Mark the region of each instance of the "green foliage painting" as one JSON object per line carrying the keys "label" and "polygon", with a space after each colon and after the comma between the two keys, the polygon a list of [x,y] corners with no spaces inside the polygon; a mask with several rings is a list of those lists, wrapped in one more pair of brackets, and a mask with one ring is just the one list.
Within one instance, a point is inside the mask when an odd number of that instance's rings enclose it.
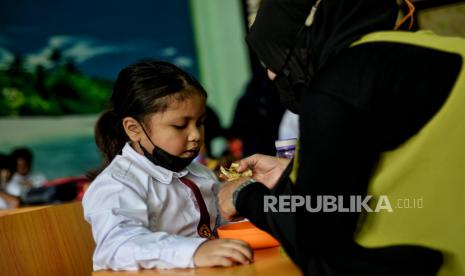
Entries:
{"label": "green foliage painting", "polygon": [[10,65],[3,70],[0,70],[0,116],[13,116],[18,115],[22,116],[39,115],[57,115],[97,113],[104,109],[111,91],[112,82],[105,80],[86,76],[80,73],[72,59],[62,60],[60,50],[56,49],[51,52],[49,58],[52,65],[47,70],[44,66],[39,65],[31,71],[26,70],[23,64],[21,56],[16,55]]}

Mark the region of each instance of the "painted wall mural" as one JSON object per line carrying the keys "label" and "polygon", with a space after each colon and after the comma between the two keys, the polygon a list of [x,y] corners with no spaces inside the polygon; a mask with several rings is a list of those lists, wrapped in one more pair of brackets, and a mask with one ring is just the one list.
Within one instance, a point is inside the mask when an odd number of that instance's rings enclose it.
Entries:
{"label": "painted wall mural", "polygon": [[190,13],[189,0],[153,1],[149,0],[129,1],[110,1],[6,0],[0,2],[0,153],[7,153],[17,146],[30,147],[35,155],[35,168],[42,171],[50,178],[81,174],[99,164],[99,157],[93,141],[93,126],[98,115],[105,107],[117,74],[124,66],[145,58],[159,59],[175,63],[197,77],[197,66]]}

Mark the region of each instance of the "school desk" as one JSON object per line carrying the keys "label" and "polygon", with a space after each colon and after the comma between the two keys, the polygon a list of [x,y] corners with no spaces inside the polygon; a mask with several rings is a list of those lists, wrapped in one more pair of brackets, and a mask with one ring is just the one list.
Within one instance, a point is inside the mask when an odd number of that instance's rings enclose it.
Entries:
{"label": "school desk", "polygon": [[249,275],[302,275],[288,257],[279,252],[279,248],[277,247],[255,251],[255,260],[253,264],[222,268],[175,269],[171,270],[141,270],[133,272],[98,271],[92,273],[92,255],[95,245],[93,241],[90,226],[83,218],[83,211],[80,202],[66,204],[21,208],[14,210],[7,210],[0,212],[0,264],[1,270],[0,275],[5,276],[29,275],[48,276],[78,275],[109,276],[140,275],[148,276],[163,275],[232,275],[236,276]]}
{"label": "school desk", "polygon": [[92,253],[95,246],[92,237],[90,226],[84,219],[80,202],[48,206],[27,207],[11,210],[5,210],[0,213],[0,275],[5,276],[31,275],[38,276],[91,275],[92,271]]}
{"label": "school desk", "polygon": [[298,275],[302,275],[297,266],[293,264],[289,258],[281,253],[278,247],[274,247],[274,248],[255,250],[254,255],[254,263],[247,265],[241,265],[223,268],[222,267],[212,268],[180,269],[160,270],[154,269],[150,270],[128,271],[121,272],[113,271],[101,271],[93,272],[91,276],[133,276],[137,275],[150,276],[186,276],[194,275],[199,276],[203,275],[240,276],[263,275],[284,275],[289,276]]}

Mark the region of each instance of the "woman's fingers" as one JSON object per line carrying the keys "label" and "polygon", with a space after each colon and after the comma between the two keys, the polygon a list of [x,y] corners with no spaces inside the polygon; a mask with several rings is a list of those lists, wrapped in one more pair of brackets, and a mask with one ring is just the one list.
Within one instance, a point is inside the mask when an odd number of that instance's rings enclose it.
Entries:
{"label": "woman's fingers", "polygon": [[242,172],[249,168],[253,169],[258,160],[260,155],[259,154],[255,154],[251,156],[250,156],[239,161],[239,166],[237,169],[238,172]]}

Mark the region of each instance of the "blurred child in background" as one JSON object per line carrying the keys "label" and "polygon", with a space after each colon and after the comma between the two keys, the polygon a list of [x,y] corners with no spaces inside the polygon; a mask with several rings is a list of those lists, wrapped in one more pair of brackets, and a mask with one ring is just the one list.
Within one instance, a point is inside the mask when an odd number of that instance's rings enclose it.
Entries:
{"label": "blurred child in background", "polygon": [[4,209],[15,208],[19,206],[20,202],[18,198],[7,193],[4,190],[6,185],[10,180],[15,170],[14,162],[8,155],[4,154],[0,154],[0,209]]}
{"label": "blurred child in background", "polygon": [[10,181],[6,185],[5,190],[10,194],[14,196],[19,196],[23,195],[32,188],[41,187],[47,180],[45,176],[41,173],[37,172],[32,172],[33,158],[33,153],[27,148],[16,148],[10,155],[13,160],[15,164],[15,172],[12,177]]}

